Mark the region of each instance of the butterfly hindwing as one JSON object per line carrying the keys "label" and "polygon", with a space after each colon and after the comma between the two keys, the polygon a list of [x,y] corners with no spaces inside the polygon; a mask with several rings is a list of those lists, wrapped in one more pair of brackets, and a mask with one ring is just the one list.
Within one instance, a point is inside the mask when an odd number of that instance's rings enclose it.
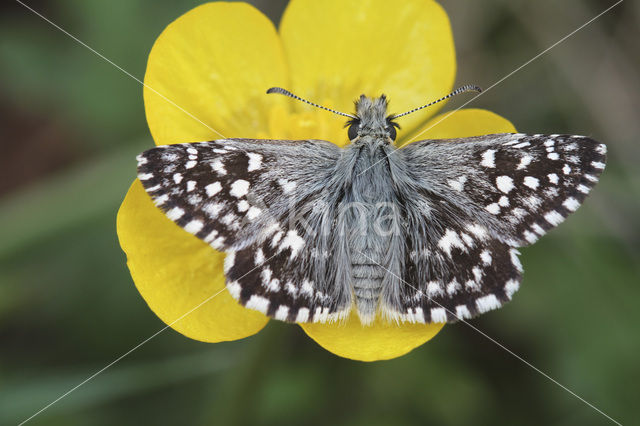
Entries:
{"label": "butterfly hindwing", "polygon": [[405,210],[407,249],[403,279],[407,285],[395,300],[385,300],[387,315],[393,318],[415,322],[449,322],[472,317],[500,306],[509,300],[520,285],[522,269],[516,248],[531,244],[578,208],[598,179],[605,165],[606,147],[586,137],[559,135],[496,134],[464,139],[419,141],[398,150],[400,173],[408,185],[398,185]]}

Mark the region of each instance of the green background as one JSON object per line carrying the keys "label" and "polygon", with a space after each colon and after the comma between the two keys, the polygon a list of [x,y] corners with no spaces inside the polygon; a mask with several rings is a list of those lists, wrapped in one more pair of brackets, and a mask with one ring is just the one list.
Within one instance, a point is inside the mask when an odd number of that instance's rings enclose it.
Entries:
{"label": "green background", "polygon": [[[153,145],[145,121],[141,85],[14,1],[4,1],[0,11],[0,424],[18,424],[164,327],[134,288],[116,237],[115,214],[135,173],[135,154]],[[339,358],[316,345],[299,327],[273,322],[256,336],[232,343],[208,344],[192,341],[169,328],[33,419],[30,424],[56,425],[175,424],[218,425],[236,424],[401,425],[423,424],[472,425],[520,424],[589,425],[610,424],[606,418],[480,334],[463,324],[446,327],[435,339],[403,357],[388,362],[362,363]],[[640,418],[639,257],[640,143],[639,2],[627,1],[483,95],[470,106],[486,108],[509,118],[522,133],[583,133],[608,144],[610,155],[602,180],[584,206],[561,227],[521,253],[526,272],[522,288],[509,306],[474,320],[472,324],[623,424],[633,424]],[[476,83],[486,88],[606,8],[613,1],[485,1],[443,0],[452,22],[458,57],[458,83]],[[167,24],[199,3],[195,1],[142,0],[90,1],[31,1],[27,3],[138,78],[142,78],[151,44]],[[253,2],[277,23],[286,2],[264,0]],[[464,96],[447,105],[451,110],[466,101]]]}

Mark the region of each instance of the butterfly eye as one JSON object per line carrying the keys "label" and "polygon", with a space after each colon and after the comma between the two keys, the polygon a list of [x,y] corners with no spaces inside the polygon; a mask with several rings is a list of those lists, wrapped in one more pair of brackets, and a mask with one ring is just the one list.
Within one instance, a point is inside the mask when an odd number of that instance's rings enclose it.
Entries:
{"label": "butterfly eye", "polygon": [[397,135],[396,131],[396,127],[400,128],[399,127],[399,125],[391,120],[392,119],[387,118],[385,130],[388,132],[390,138],[395,141]]}
{"label": "butterfly eye", "polygon": [[395,127],[394,127],[390,122],[386,128],[387,132],[388,130],[389,136],[390,138],[395,141],[397,135]]}
{"label": "butterfly eye", "polygon": [[358,135],[359,128],[360,124],[360,120],[355,120],[349,125],[348,132],[348,136],[349,140],[351,140],[355,139]]}

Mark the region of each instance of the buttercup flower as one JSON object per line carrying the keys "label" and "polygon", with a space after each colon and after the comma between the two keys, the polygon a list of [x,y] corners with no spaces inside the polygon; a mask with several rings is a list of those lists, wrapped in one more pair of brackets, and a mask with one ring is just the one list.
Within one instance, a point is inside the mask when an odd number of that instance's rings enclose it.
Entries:
{"label": "buttercup flower", "polygon": [[[193,9],[173,22],[161,33],[150,54],[145,78],[144,103],[149,126],[156,145],[214,140],[223,137],[290,139],[325,139],[344,146],[348,141],[342,118],[284,97],[264,94],[268,87],[281,86],[318,103],[350,113],[358,95],[378,96],[384,92],[391,100],[391,112],[402,112],[447,94],[453,87],[455,72],[455,51],[448,17],[439,4],[429,0],[385,1],[292,0],[284,13],[279,30],[260,11],[244,3],[209,3]],[[166,323],[187,337],[208,342],[236,340],[255,334],[265,326],[269,317],[239,305],[224,288],[225,282],[222,270],[224,255],[171,222],[152,202],[137,179],[132,185],[118,213],[118,235],[136,286],[152,310]],[[345,324],[300,324],[306,333],[323,347],[339,356],[366,361],[388,359],[403,355],[436,335],[443,324],[389,324],[377,319],[373,326],[363,327],[353,314]],[[516,131],[509,121],[487,110],[459,109],[440,122],[443,116],[429,117],[440,105],[402,118],[398,140],[401,145],[424,130],[419,139],[460,137]]]}

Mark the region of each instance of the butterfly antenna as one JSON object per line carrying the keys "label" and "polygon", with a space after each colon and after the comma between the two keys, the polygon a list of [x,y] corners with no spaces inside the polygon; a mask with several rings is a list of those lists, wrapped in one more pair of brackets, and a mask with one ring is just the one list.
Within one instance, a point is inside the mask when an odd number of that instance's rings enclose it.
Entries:
{"label": "butterfly antenna", "polygon": [[311,102],[296,95],[285,89],[278,87],[273,87],[268,89],[266,93],[268,94],[275,93],[281,94],[295,99],[306,103],[315,107],[329,111],[339,115],[355,119],[357,119],[357,117],[353,115],[334,110],[315,103]]}
{"label": "butterfly antenna", "polygon": [[447,95],[441,98],[422,106],[413,109],[406,112],[400,114],[396,114],[390,117],[392,119],[398,118],[412,113],[438,103],[452,97],[462,93],[470,91],[474,91],[479,93],[483,91],[480,87],[473,85],[465,85],[456,89]]}

